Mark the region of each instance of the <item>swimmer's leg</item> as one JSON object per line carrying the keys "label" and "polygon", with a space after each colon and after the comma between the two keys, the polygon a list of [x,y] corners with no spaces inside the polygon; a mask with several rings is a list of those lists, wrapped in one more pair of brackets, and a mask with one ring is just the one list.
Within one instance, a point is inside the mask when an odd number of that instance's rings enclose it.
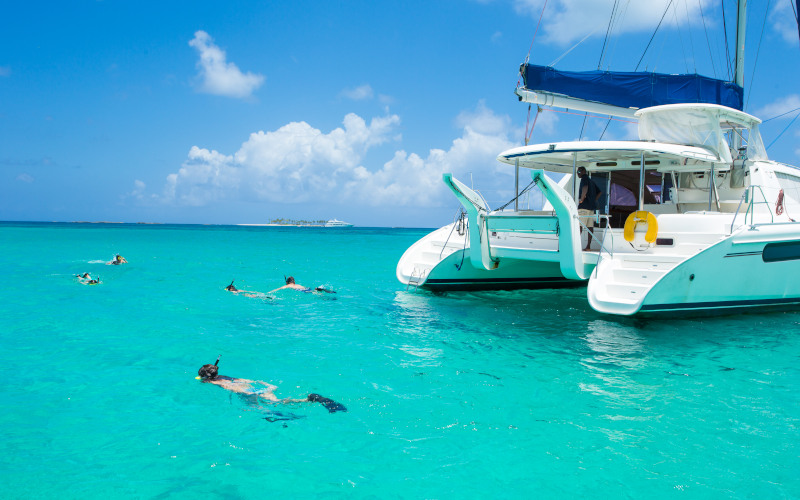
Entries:
{"label": "swimmer's leg", "polygon": [[310,393],[307,400],[311,402],[318,402],[322,404],[330,413],[334,413],[338,411],[347,412],[347,410],[345,406],[330,399],[314,393]]}

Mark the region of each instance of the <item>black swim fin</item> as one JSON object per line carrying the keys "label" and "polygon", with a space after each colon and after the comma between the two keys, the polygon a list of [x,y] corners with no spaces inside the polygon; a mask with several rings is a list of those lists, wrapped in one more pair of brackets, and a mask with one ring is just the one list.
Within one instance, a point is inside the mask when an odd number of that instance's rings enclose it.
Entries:
{"label": "black swim fin", "polygon": [[332,290],[329,290],[321,286],[319,286],[315,288],[315,291],[320,291],[328,293],[332,293],[335,294],[336,292]]}
{"label": "black swim fin", "polygon": [[314,393],[308,394],[308,401],[313,402],[318,402],[322,404],[330,413],[334,413],[338,411],[347,412],[347,410],[345,406],[330,399]]}

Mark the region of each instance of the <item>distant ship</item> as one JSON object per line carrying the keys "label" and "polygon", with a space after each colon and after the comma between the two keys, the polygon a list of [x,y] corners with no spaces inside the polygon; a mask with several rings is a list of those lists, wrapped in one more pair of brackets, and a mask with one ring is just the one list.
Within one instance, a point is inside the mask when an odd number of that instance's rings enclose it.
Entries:
{"label": "distant ship", "polygon": [[353,224],[335,219],[332,219],[327,221],[324,225],[324,227],[353,227]]}

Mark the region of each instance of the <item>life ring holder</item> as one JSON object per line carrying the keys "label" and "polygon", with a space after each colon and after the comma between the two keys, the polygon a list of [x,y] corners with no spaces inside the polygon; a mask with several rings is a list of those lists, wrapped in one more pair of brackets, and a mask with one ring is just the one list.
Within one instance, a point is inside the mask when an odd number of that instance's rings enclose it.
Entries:
{"label": "life ring holder", "polygon": [[651,244],[656,241],[658,230],[657,220],[654,214],[648,211],[641,210],[631,213],[625,221],[623,235],[625,240],[632,244],[635,234],[635,230],[638,225],[643,224],[647,225],[647,229],[644,237],[645,241]]}

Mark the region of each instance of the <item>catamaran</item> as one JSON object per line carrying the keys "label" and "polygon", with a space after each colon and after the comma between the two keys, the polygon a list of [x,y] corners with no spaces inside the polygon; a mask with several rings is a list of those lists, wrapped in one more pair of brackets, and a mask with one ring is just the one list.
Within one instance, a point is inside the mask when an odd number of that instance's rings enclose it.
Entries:
{"label": "catamaran", "polygon": [[[547,202],[541,211],[510,210],[491,211],[480,195],[447,173],[443,179],[464,207],[465,216],[421,239],[406,251],[397,266],[397,278],[405,284],[435,289],[503,288],[586,285],[590,305],[599,312],[623,315],[723,310],[800,304],[800,283],[790,277],[800,272],[800,225],[792,216],[800,218],[800,170],[768,159],[759,130],[760,120],[742,111],[745,0],[740,0],[735,78],[733,83],[692,75],[668,75],[651,73],[569,72],[528,64],[521,67],[524,85],[515,91],[521,101],[638,120],[639,141],[575,141],[524,146],[500,153],[498,160],[515,166],[518,180],[520,169],[529,169],[533,184],[541,190]],[[587,169],[609,197],[595,216],[599,228],[586,228],[577,214],[575,175],[579,166]],[[581,236],[593,231],[593,251],[582,251]],[[558,183],[548,173],[565,174]]]}

